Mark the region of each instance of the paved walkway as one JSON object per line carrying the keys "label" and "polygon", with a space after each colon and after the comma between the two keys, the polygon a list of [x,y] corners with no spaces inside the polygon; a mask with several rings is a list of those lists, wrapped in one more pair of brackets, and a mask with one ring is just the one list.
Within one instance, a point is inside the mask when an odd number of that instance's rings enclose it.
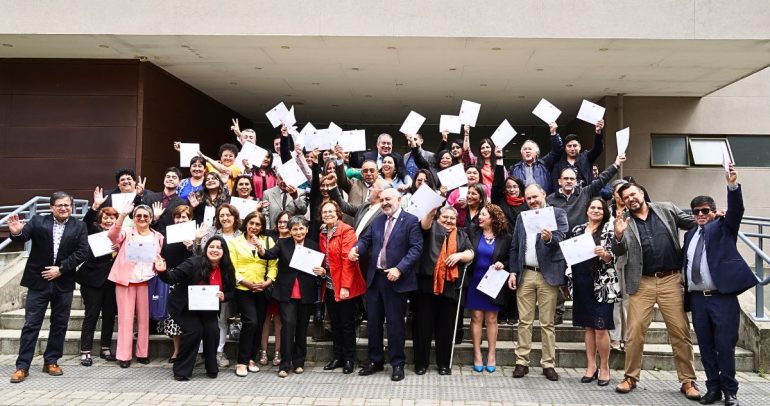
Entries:
{"label": "paved walkway", "polygon": [[[433,370],[421,377],[408,370],[405,381],[391,383],[388,371],[368,377],[323,371],[321,366],[308,365],[304,374],[278,378],[274,367],[243,378],[235,376],[232,368],[224,369],[216,380],[208,378],[202,369],[198,369],[190,382],[173,381],[170,366],[164,359],[155,359],[149,366],[134,364],[127,370],[99,359],[89,368],[80,366],[77,357],[67,357],[61,360],[64,376],[52,377],[40,373],[42,357],[35,357],[29,378],[21,384],[9,384],[8,379],[13,371],[15,356],[0,356],[0,404],[5,405],[192,405],[285,404],[324,405],[636,405],[698,405],[680,395],[675,373],[667,371],[643,371],[641,385],[629,395],[616,394],[613,389],[622,373],[613,370],[611,386],[602,388],[594,384],[581,384],[578,380],[584,371],[572,369],[557,369],[562,379],[557,382],[548,381],[541,374],[541,368],[531,368],[529,375],[521,379],[511,379],[512,367],[504,367],[492,374],[476,374],[469,366],[455,367],[451,376],[440,376]],[[739,372],[741,385],[739,396],[742,405],[767,405],[770,401],[770,378]],[[703,374],[699,371],[699,380],[704,380]]]}

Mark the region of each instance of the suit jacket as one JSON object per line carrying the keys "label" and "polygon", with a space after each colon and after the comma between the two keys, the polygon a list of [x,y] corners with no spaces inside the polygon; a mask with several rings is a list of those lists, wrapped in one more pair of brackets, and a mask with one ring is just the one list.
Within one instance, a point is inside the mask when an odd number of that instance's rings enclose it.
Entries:
{"label": "suit jacket", "polygon": [[[557,230],[552,231],[552,238],[550,242],[546,244],[542,239],[540,233],[537,234],[536,241],[536,250],[539,267],[546,282],[551,286],[558,286],[566,284],[565,272],[566,268],[566,263],[560,248],[559,243],[565,239],[566,235],[569,230],[567,220],[566,212],[558,207],[554,207],[554,211],[557,223]],[[517,282],[525,264],[526,240],[526,231],[520,214],[516,223],[515,229],[510,248],[510,265],[509,272],[513,273],[517,275]]]}
{"label": "suit jacket", "polygon": [[[393,226],[388,243],[385,247],[386,251],[386,260],[385,269],[396,267],[401,273],[401,277],[392,284],[393,289],[400,294],[417,290],[417,281],[416,276],[423,245],[423,238],[419,221],[414,215],[401,210],[401,211]],[[363,257],[368,252],[370,257],[366,275],[367,287],[371,287],[377,270],[377,261],[384,242],[385,227],[387,216],[383,214],[374,219],[371,225],[361,236],[356,245],[360,257]]]}
{"label": "suit jacket", "polygon": [[[203,279],[202,267],[206,266],[207,259],[202,256],[194,256],[186,260],[177,266],[164,272],[158,272],[158,277],[169,285],[175,285],[173,289],[170,291],[167,305],[169,312],[172,316],[178,315],[185,311],[189,311],[188,286],[194,286],[200,284],[208,285],[210,281]],[[233,268],[227,270],[220,266],[222,285],[222,291],[224,295],[224,303],[233,298],[235,289],[235,277]]]}
{"label": "suit jacket", "polygon": [[[165,235],[165,230],[167,226],[174,224],[172,212],[177,207],[181,205],[189,205],[189,201],[180,197],[176,193],[170,200],[168,205],[161,216],[157,221],[153,221],[152,228]],[[156,192],[146,191],[142,197],[142,202],[150,206],[154,203],[161,202],[164,196],[164,192]]]}
{"label": "suit jacket", "polygon": [[354,205],[360,205],[366,202],[368,188],[363,181],[356,179],[349,179],[346,174],[345,166],[341,164],[336,166],[335,171],[339,188],[348,193],[348,202]]}
{"label": "suit jacket", "polygon": [[[626,290],[628,294],[635,294],[638,290],[643,268],[643,256],[638,229],[635,222],[632,218],[620,242],[617,238],[613,239],[612,251],[617,256],[627,254],[628,259],[624,270],[625,276]],[[655,213],[662,221],[665,225],[672,243],[677,250],[681,250],[679,239],[679,228],[688,229],[695,227],[696,224],[693,216],[685,213],[673,204],[668,202],[659,202],[655,203],[647,203],[651,211]]]}
{"label": "suit jacket", "polygon": [[[34,215],[24,226],[20,234],[10,238],[16,242],[26,242],[31,240],[32,248],[22,276],[21,285],[33,290],[44,290],[52,283],[61,292],[73,291],[75,287],[75,272],[77,267],[87,258],[90,251],[88,240],[87,226],[83,223],[71,217],[66,222],[55,261],[53,251],[53,233],[54,217],[50,215]],[[61,276],[49,282],[42,277],[41,273],[48,266],[59,266]]]}
{"label": "suit jacket", "polygon": [[[491,260],[493,264],[499,261],[506,266],[510,266],[510,257],[511,235],[508,233],[503,233],[496,237],[496,241]],[[467,228],[471,243],[472,249],[476,252],[483,235],[483,231],[478,225],[474,224]],[[497,297],[493,301],[493,303],[503,305],[511,291],[506,284],[501,290]],[[473,261],[469,264],[466,273],[466,279],[465,283],[466,289],[471,287],[467,285],[472,279],[472,275],[474,271],[478,257],[476,255]]]}
{"label": "suit jacket", "polygon": [[[352,221],[348,223],[355,231],[359,226],[364,217],[369,210],[371,203],[367,201],[359,205],[351,204],[344,200],[338,188],[334,188],[329,191],[329,195],[331,199],[339,204],[342,212],[346,215],[352,217]],[[370,225],[372,221],[382,213],[381,209],[378,209],[367,221],[366,228]]]}
{"label": "suit jacket", "polygon": [[[267,200],[270,204],[268,211],[268,224],[270,229],[275,228],[275,224],[278,214],[283,211],[282,200],[282,196],[280,188],[277,186],[265,191],[263,196],[263,200]],[[295,200],[290,196],[287,197],[285,209],[286,210],[295,214],[296,215],[304,215],[307,209],[306,197],[297,195],[299,196]]]}
{"label": "suit jacket", "polygon": [[[301,303],[306,304],[311,304],[315,303],[318,297],[318,290],[316,284],[318,278],[309,274],[291,267],[289,265],[295,249],[296,244],[292,237],[279,239],[272,248],[265,250],[265,254],[259,257],[269,260],[278,259],[278,273],[273,290],[273,298],[280,302],[289,302],[291,298],[291,293],[294,285],[294,281],[298,279],[301,297]],[[305,247],[320,252],[320,248],[316,242],[306,237],[303,243]]]}
{"label": "suit jacket", "polygon": [[[376,150],[371,151],[367,151],[363,153],[352,153],[350,157],[350,166],[356,168],[360,168],[365,161],[369,160],[377,162],[379,152]],[[402,155],[392,150],[391,155],[392,155],[403,162]]]}
{"label": "suit jacket", "polygon": [[[721,294],[728,295],[737,295],[757,285],[759,280],[737,250],[737,235],[744,212],[744,208],[741,189],[739,185],[736,190],[727,190],[728,209],[726,215],[715,219],[704,226],[706,260],[712,280]],[[685,278],[685,293],[688,291],[687,274],[687,250],[698,227],[694,227],[685,234],[683,249],[683,274]],[[689,311],[689,295],[685,294],[685,309]]]}

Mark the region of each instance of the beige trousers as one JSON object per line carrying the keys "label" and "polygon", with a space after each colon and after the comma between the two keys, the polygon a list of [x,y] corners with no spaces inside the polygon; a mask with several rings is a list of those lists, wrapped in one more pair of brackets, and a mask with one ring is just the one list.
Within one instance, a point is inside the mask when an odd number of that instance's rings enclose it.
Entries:
{"label": "beige trousers", "polygon": [[532,328],[536,306],[539,313],[539,319],[541,327],[542,343],[541,367],[546,368],[553,368],[555,361],[555,332],[554,317],[559,292],[558,287],[548,285],[540,272],[524,269],[519,277],[517,293],[517,304],[519,313],[518,336],[518,342],[515,350],[516,358],[516,364],[528,366],[532,343]]}

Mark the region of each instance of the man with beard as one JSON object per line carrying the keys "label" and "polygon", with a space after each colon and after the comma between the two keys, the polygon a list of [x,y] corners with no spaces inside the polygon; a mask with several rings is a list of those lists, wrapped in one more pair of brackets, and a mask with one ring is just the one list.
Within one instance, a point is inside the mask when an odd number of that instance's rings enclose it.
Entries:
{"label": "man with beard", "polygon": [[627,255],[628,259],[625,269],[626,288],[629,300],[627,321],[628,335],[625,350],[625,379],[615,388],[618,393],[628,393],[635,389],[640,377],[645,334],[651,321],[654,304],[658,305],[663,316],[673,352],[675,366],[681,386],[680,391],[690,400],[700,400],[700,395],[695,380],[693,345],[688,321],[685,313],[682,292],[682,253],[677,230],[693,228],[696,224],[694,217],[684,212],[670,202],[646,203],[643,188],[633,182],[619,187],[618,192],[630,214],[615,219],[615,238],[613,242],[614,255]]}

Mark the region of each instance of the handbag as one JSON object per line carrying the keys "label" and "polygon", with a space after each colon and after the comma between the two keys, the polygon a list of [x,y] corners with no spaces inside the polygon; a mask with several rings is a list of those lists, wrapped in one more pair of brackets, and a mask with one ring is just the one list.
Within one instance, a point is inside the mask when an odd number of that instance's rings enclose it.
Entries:
{"label": "handbag", "polygon": [[594,286],[594,293],[596,300],[600,303],[614,303],[622,301],[622,293],[620,287],[620,282],[615,268],[608,264],[604,264],[603,261],[599,261],[598,269],[593,270],[594,278],[593,282]]}
{"label": "handbag", "polygon": [[156,276],[148,281],[149,309],[149,315],[151,320],[164,320],[168,317],[167,306],[169,291],[169,285],[162,281],[159,277]]}

